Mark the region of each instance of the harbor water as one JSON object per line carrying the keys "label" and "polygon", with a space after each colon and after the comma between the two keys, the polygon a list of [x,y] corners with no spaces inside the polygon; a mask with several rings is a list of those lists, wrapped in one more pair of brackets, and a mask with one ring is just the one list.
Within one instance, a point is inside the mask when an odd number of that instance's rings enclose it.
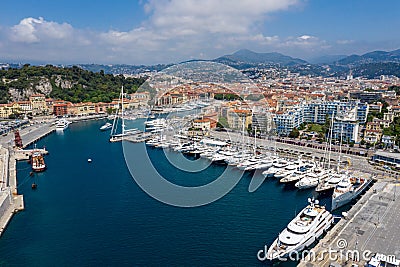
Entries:
{"label": "harbor water", "polygon": [[[38,147],[45,147],[51,153],[44,158],[49,169],[30,177],[30,165],[26,162],[17,163],[18,191],[24,195],[26,210],[15,215],[0,241],[0,266],[131,266],[135,265],[148,266],[248,266],[271,265],[256,258],[257,251],[270,244],[300,210],[307,205],[307,198],[312,197],[314,190],[300,190],[284,185],[273,179],[267,179],[254,193],[249,193],[248,188],[251,176],[246,173],[232,191],[222,198],[208,205],[194,208],[180,208],[164,204],[152,198],[140,189],[131,176],[125,162],[121,143],[108,143],[109,132],[100,132],[99,128],[105,120],[74,123],[63,133],[54,133],[36,143]],[[162,174],[170,181],[180,185],[195,186],[209,183],[224,171],[226,166],[212,165],[199,173],[189,173],[173,167],[160,149],[149,148],[147,153]],[[139,119],[132,122],[130,126],[140,127],[144,121]],[[137,154],[135,158],[139,165],[143,155]],[[294,266],[297,264],[285,262],[280,266]],[[35,191],[30,188],[34,181],[38,186]],[[320,199],[322,203],[329,203],[330,198]],[[141,144],[128,144],[133,147]],[[88,163],[88,157],[93,161]]]}

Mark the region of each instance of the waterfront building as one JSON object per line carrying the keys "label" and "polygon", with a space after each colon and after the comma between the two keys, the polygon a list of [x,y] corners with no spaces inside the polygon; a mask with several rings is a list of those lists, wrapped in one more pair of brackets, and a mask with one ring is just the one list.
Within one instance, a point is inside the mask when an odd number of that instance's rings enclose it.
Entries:
{"label": "waterfront building", "polygon": [[375,144],[380,141],[381,137],[381,133],[380,131],[372,130],[366,130],[364,135],[364,139],[367,143],[374,144]]}
{"label": "waterfront building", "polygon": [[20,109],[20,113],[21,112],[25,114],[33,113],[32,112],[32,105],[30,101],[20,101],[16,102],[18,103]]}
{"label": "waterfront building", "polygon": [[53,110],[53,106],[55,102],[55,100],[51,98],[47,98],[45,99],[46,105],[46,109],[49,113],[50,112]]}
{"label": "waterfront building", "polygon": [[304,121],[308,123],[312,123],[321,124],[325,123],[326,119],[331,118],[332,114],[338,114],[339,112],[357,107],[357,120],[361,123],[366,123],[367,117],[369,110],[368,104],[355,101],[343,102],[345,101],[326,101],[322,102],[314,102],[303,105],[304,111],[304,117],[305,115]]}
{"label": "waterfront building", "polygon": [[271,131],[272,127],[272,120],[271,113],[267,112],[254,112],[252,118],[252,126],[253,130],[257,129],[257,133],[258,132],[262,135],[264,135]]}
{"label": "waterfront building", "polygon": [[[283,135],[288,135],[294,127],[298,127],[303,123],[310,123],[323,124],[332,117],[333,114],[338,114],[349,110],[353,110],[355,121],[359,124],[362,124],[366,122],[368,113],[369,111],[368,104],[355,101],[343,102],[345,101],[324,101],[322,102],[318,101],[316,102],[306,103],[294,107],[290,110],[283,113],[277,113],[274,117],[274,122],[276,126],[278,134]],[[350,131],[356,130],[354,126],[350,126],[354,123],[347,123],[343,126]],[[348,133],[348,137],[353,135],[353,133]],[[354,140],[353,136],[350,140]]]}
{"label": "waterfront building", "polygon": [[243,125],[243,123],[246,130],[252,122],[252,114],[251,110],[235,109],[232,110],[229,110],[227,114],[227,118],[229,127],[235,129],[242,129]]}
{"label": "waterfront building", "polygon": [[95,104],[95,112],[99,114],[103,114],[107,112],[107,109],[111,107],[110,103],[106,103],[100,102]]}
{"label": "waterfront building", "polygon": [[8,118],[12,113],[12,105],[8,104],[0,104],[0,117],[3,118]]}
{"label": "waterfront building", "polygon": [[208,119],[210,122],[210,128],[213,129],[217,127],[218,117],[218,113],[216,112],[210,112],[212,113],[207,113],[203,115],[203,119]]}
{"label": "waterfront building", "polygon": [[300,108],[296,109],[294,109],[285,113],[278,113],[274,115],[273,121],[276,127],[277,134],[280,135],[284,136],[288,136],[291,131],[295,128],[299,128],[299,127],[304,121],[304,109]]}
{"label": "waterfront building", "polygon": [[336,140],[341,140],[344,142],[350,142],[359,143],[359,124],[357,118],[357,111],[355,107],[353,110],[347,111],[342,111],[337,115],[335,117],[333,124],[332,134],[332,138]]}
{"label": "waterfront building", "polygon": [[53,114],[58,117],[59,116],[64,116],[68,114],[68,104],[66,103],[58,103],[53,105]]}
{"label": "waterfront building", "polygon": [[48,111],[47,107],[46,100],[45,96],[42,94],[34,94],[29,97],[29,101],[31,102],[32,107],[32,111],[33,115],[37,115],[47,113]]}
{"label": "waterfront building", "polygon": [[77,103],[72,105],[69,111],[69,114],[74,115],[86,115],[95,114],[96,112],[96,108],[94,103],[90,102],[85,102],[87,103]]}

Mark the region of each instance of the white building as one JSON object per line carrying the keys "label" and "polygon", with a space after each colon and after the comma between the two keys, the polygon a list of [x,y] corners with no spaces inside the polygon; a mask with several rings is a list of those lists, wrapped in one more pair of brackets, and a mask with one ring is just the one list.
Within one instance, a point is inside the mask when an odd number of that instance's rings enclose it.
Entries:
{"label": "white building", "polygon": [[340,112],[335,118],[333,123],[332,138],[337,140],[341,140],[344,142],[352,142],[359,143],[359,124],[357,118],[357,110],[355,107],[353,110]]}

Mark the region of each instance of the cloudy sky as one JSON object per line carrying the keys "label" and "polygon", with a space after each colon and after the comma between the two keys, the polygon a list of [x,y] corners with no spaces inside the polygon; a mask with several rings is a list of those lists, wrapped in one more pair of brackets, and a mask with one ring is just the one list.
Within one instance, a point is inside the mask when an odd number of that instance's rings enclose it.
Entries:
{"label": "cloudy sky", "polygon": [[348,54],[359,54],[375,50],[392,50],[400,48],[400,18],[398,14],[400,7],[400,1],[394,0],[375,1],[371,0],[334,0],[330,1],[316,0],[138,0],[99,1],[79,0],[15,0],[2,2],[0,10],[0,62],[5,61],[21,62],[36,61],[50,63],[98,63],[113,64],[117,63],[138,64],[173,63],[191,59],[210,59],[245,48],[260,52],[280,52],[288,55],[307,59],[323,55]]}

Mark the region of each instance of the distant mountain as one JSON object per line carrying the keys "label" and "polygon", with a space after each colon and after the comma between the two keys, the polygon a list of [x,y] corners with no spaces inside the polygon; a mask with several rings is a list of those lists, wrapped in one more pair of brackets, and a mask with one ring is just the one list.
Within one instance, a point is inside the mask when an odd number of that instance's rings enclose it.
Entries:
{"label": "distant mountain", "polygon": [[287,66],[302,65],[309,63],[301,59],[295,58],[278,53],[275,52],[271,53],[259,53],[245,49],[242,49],[230,55],[225,55],[221,57],[214,59],[213,61],[229,65],[235,67],[247,67],[263,65],[276,65]]}
{"label": "distant mountain", "polygon": [[382,75],[393,75],[397,77],[400,77],[400,61],[399,63],[395,62],[379,62],[375,63],[368,63],[355,66],[351,69],[354,77],[363,77],[371,79],[374,78],[378,78]]}
{"label": "distant mountain", "polygon": [[325,55],[321,56],[308,59],[307,61],[313,64],[331,64],[342,59],[346,58],[348,56],[346,55]]}
{"label": "distant mountain", "polygon": [[387,52],[385,51],[375,51],[371,52],[361,55],[352,55],[339,60],[335,62],[335,64],[340,65],[351,65],[353,66],[366,64],[371,63],[380,63],[391,62],[400,63],[400,49],[392,51]]}

